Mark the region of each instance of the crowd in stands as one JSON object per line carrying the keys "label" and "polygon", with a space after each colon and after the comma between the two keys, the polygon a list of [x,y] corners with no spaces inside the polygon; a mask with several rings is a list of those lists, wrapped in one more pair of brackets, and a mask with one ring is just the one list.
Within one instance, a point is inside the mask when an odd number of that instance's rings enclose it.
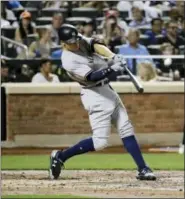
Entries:
{"label": "crowd in stands", "polygon": [[[9,67],[8,60],[11,59],[37,59],[42,61],[38,63],[37,69],[40,70],[39,74],[45,71],[43,68],[58,75],[60,81],[70,81],[60,64],[53,65],[49,62],[47,67],[44,66],[47,59],[43,62],[43,57],[53,60],[57,59],[60,60],[62,49],[57,30],[65,23],[69,23],[76,26],[79,32],[85,36],[97,38],[106,44],[113,52],[125,55],[162,55],[184,55],[185,30],[184,1],[177,1],[173,0],[167,1],[92,1],[62,1],[58,0],[52,1],[24,1],[11,0],[7,1],[1,1],[1,35],[28,47],[28,53],[19,45],[15,45],[1,39],[1,55],[3,59],[1,62],[1,82],[8,82],[12,81],[17,82],[34,81],[33,75],[38,71],[25,64],[21,64],[21,66],[16,68]],[[171,78],[171,80],[181,80],[184,76],[184,69],[183,62],[172,60],[165,64],[164,60],[154,59],[149,58],[147,59],[127,59],[127,63],[130,70],[144,81],[160,79],[159,77]]]}

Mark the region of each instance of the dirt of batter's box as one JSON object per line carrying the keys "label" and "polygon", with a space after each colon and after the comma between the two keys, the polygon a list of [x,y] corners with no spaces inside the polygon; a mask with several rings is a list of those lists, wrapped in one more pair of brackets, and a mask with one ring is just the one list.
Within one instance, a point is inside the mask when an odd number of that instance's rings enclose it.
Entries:
{"label": "dirt of batter's box", "polygon": [[55,195],[64,194],[69,194],[82,196],[86,196],[106,198],[112,197],[117,198],[142,198],[146,197],[151,198],[184,198],[184,171],[156,171],[157,181],[139,181],[135,179],[136,171],[129,171],[97,170],[64,170],[58,180],[49,180],[47,171],[2,171],[1,176],[2,174],[2,195],[19,194],[35,194],[48,195],[57,194]]}

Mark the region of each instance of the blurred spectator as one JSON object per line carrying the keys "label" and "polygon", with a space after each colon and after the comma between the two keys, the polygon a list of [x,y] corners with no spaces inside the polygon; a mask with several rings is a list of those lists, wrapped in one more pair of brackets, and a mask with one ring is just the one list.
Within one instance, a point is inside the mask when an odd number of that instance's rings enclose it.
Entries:
{"label": "blurred spectator", "polygon": [[58,49],[60,50],[56,50],[51,53],[51,58],[54,59],[61,59],[62,53],[62,49]]}
{"label": "blurred spectator", "polygon": [[9,68],[5,61],[6,60],[1,60],[1,83],[10,82],[11,80],[10,76],[9,75]]}
{"label": "blurred spectator", "polygon": [[48,8],[59,9],[62,5],[63,3],[64,5],[64,2],[59,0],[54,0],[56,1],[43,1],[43,6],[44,8]]}
{"label": "blurred spectator", "polygon": [[51,36],[53,41],[58,45],[60,45],[60,42],[58,34],[58,30],[62,25],[64,23],[64,19],[62,13],[54,13],[52,21],[51,32]]}
{"label": "blurred spectator", "polygon": [[[139,30],[133,28],[129,30],[128,37],[128,42],[130,43],[121,46],[119,49],[119,54],[128,55],[149,55],[149,53],[146,47],[140,44],[139,43],[140,34]],[[127,64],[131,71],[133,71],[133,67],[134,67],[133,63],[133,59],[127,59]],[[153,63],[152,59],[146,59],[140,58],[142,59],[136,59],[136,63],[139,64],[137,63],[143,62],[147,60],[152,63]]]}
{"label": "blurred spectator", "polygon": [[93,27],[93,21],[92,20],[90,21],[85,22],[84,26],[83,27],[83,35],[87,37],[92,37],[94,28]]}
{"label": "blurred spectator", "polygon": [[143,9],[138,6],[133,6],[131,10],[132,12],[133,19],[129,24],[130,27],[136,27],[138,28],[147,27],[145,26],[149,27],[149,23],[144,16],[144,12]]}
{"label": "blurred spectator", "polygon": [[31,13],[27,11],[24,11],[20,16],[19,26],[16,30],[15,35],[15,40],[18,42],[22,43],[26,45],[27,43],[27,36],[30,34],[35,34],[36,32],[35,26],[34,28],[31,22]]}
{"label": "blurred spectator", "polygon": [[[157,67],[157,71],[158,75],[163,76],[164,76],[168,77],[170,72],[170,68],[169,66],[171,65],[172,61],[171,59],[157,59],[156,62]],[[175,52],[175,48],[169,43],[163,43],[160,47],[161,56],[162,55],[173,55]]]}
{"label": "blurred spectator", "polygon": [[11,69],[11,72],[9,69],[9,65],[4,61],[6,60],[1,60],[1,83],[6,82],[30,82],[30,77],[32,73],[32,72],[27,65],[17,66],[15,68]]}
{"label": "blurred spectator", "polygon": [[2,28],[10,26],[10,23],[7,19],[6,21],[7,16],[6,18],[6,12],[2,10],[1,11],[1,23],[0,21],[1,25],[1,29]]}
{"label": "blurred spectator", "polygon": [[11,9],[10,10],[14,9],[23,8],[20,2],[16,0],[10,0],[8,1],[7,2],[7,9]]}
{"label": "blurred spectator", "polygon": [[80,34],[83,34],[84,32],[84,22],[78,22],[75,26],[77,30]]}
{"label": "blurred spectator", "polygon": [[147,44],[152,45],[158,44],[158,38],[157,40],[156,36],[161,35],[162,35],[162,28],[163,22],[161,18],[156,18],[152,19],[151,23],[152,29],[150,30],[148,30],[144,33],[149,37],[148,41],[149,43]]}
{"label": "blurred spectator", "polygon": [[103,1],[92,1],[88,2],[88,3],[84,1],[82,7],[96,8],[98,10],[102,12],[104,8],[108,8],[108,6],[107,2]]}
{"label": "blurred spectator", "polygon": [[181,25],[179,27],[179,35],[183,37],[184,39],[185,37],[185,19],[183,19]]}
{"label": "blurred spectator", "polygon": [[157,74],[155,69],[153,65],[154,64],[152,64],[149,62],[144,62],[139,64],[138,63],[137,70],[137,76],[139,76],[139,78],[143,81],[153,81],[157,80]]}
{"label": "blurred spectator", "polygon": [[17,67],[15,70],[14,68],[15,72],[15,77],[14,82],[20,82],[18,83],[25,82],[30,82],[31,80],[31,78],[30,78],[33,72],[34,71],[30,70],[29,66],[25,65],[21,65],[23,66]]}
{"label": "blurred spectator", "polygon": [[130,12],[132,8],[132,2],[130,1],[119,1],[117,4],[116,9],[119,11],[129,11],[129,18],[131,18],[131,12]]}
{"label": "blurred spectator", "polygon": [[104,19],[99,27],[103,29],[105,28],[105,24],[109,18],[114,18],[114,19],[121,30],[122,30],[124,35],[126,35],[128,32],[129,27],[128,27],[127,23],[120,18],[119,19],[119,14],[117,10],[107,10],[109,11],[105,12],[105,21]]}
{"label": "blurred spectator", "polygon": [[171,43],[171,45],[173,45],[175,47],[176,51],[177,54],[179,50],[178,51],[179,46],[184,45],[185,39],[185,38],[184,38],[181,36],[180,35],[177,30],[178,30],[178,27],[176,22],[172,21],[168,22],[166,24],[166,34],[164,40],[165,43]]}
{"label": "blurred spectator", "polygon": [[16,20],[15,15],[12,10],[7,9],[7,7],[8,1],[1,1],[1,16],[3,16],[3,19],[8,20]]}
{"label": "blurred spectator", "polygon": [[178,7],[175,7],[171,8],[171,9],[169,13],[169,16],[171,20],[171,21],[175,21],[178,22],[179,18],[180,16],[181,18],[181,16],[177,8]]}
{"label": "blurred spectator", "polygon": [[39,39],[36,41],[32,42],[30,46],[29,47],[29,57],[35,58],[36,57],[48,57],[50,54],[50,49],[55,46],[57,45],[53,43],[51,39],[51,31],[50,27],[46,27],[44,28],[43,28],[39,30],[38,29]]}
{"label": "blurred spectator", "polygon": [[117,46],[121,45],[121,44],[125,43],[124,37],[124,33],[118,24],[117,16],[117,12],[115,11],[108,11],[106,15],[106,19],[105,20],[103,32],[104,40],[105,44],[114,52],[114,47]]}
{"label": "blurred spectator", "polygon": [[176,6],[179,14],[182,18],[183,20],[185,16],[184,10],[185,8],[185,2],[183,1],[176,1]]}
{"label": "blurred spectator", "polygon": [[117,5],[117,10],[122,11],[128,11],[129,13],[129,18],[133,18],[132,7],[137,7],[143,10],[144,13],[145,11],[146,19],[146,20],[150,20],[154,18],[157,18],[162,15],[162,13],[161,9],[157,8],[158,7],[154,7],[151,5],[151,1],[144,1],[146,2],[142,1],[119,1],[119,3]]}
{"label": "blurred spectator", "polygon": [[163,43],[160,48],[161,54],[164,55],[174,55],[175,54],[175,50],[173,46],[169,43]]}
{"label": "blurred spectator", "polygon": [[153,1],[144,1],[146,2],[141,2],[143,3],[139,6],[144,9],[145,13],[145,16],[146,20],[150,21],[154,18],[158,18],[162,17],[162,8],[161,10],[158,6],[154,6],[154,5],[150,3]]}
{"label": "blurred spectator", "polygon": [[[181,72],[174,62],[176,60],[174,60],[170,58],[164,58],[166,59],[164,59],[159,60],[158,58],[158,62],[157,67],[158,65],[157,72],[158,74],[163,76],[172,78],[172,80],[180,80],[181,76],[180,78],[180,72]],[[165,43],[161,45],[160,50],[162,55],[174,55],[175,53],[175,48],[169,43]]]}
{"label": "blurred spectator", "polygon": [[58,76],[54,74],[51,73],[52,68],[51,61],[49,59],[45,58],[44,57],[41,61],[40,66],[40,72],[39,72],[33,76],[32,81],[32,83],[58,83],[60,82]]}

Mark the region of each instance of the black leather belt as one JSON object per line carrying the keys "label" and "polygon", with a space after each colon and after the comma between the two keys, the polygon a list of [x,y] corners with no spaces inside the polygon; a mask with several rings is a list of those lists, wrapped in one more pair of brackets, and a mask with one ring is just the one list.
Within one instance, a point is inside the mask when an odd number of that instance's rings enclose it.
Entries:
{"label": "black leather belt", "polygon": [[105,80],[93,85],[84,85],[80,84],[84,87],[81,88],[86,89],[91,88],[104,86],[105,85],[109,83],[109,81],[110,80],[106,79]]}

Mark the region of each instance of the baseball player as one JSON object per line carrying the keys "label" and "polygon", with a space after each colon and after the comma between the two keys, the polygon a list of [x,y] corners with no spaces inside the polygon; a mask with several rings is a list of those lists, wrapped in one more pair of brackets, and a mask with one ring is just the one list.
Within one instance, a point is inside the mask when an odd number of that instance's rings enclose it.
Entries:
{"label": "baseball player", "polygon": [[135,177],[140,180],[156,180],[156,177],[152,171],[147,165],[144,160],[134,134],[134,129],[128,117],[127,112],[118,95],[109,84],[109,77],[115,73],[124,71],[124,66],[126,63],[122,55],[117,55],[112,52],[104,45],[92,38],[87,38],[79,34],[75,27],[65,23],[59,30],[59,37],[63,44],[62,65],[70,77],[81,85],[81,100],[85,109],[88,111],[90,124],[92,131],[92,136],[63,151],[57,150],[52,151],[50,158],[50,165],[49,174],[52,179],[57,179],[64,167],[64,163],[73,156],[86,153],[90,151],[97,151],[105,148],[108,144],[108,140],[111,129],[111,123],[115,123],[119,135],[125,148],[134,160],[138,168],[138,175]]}

